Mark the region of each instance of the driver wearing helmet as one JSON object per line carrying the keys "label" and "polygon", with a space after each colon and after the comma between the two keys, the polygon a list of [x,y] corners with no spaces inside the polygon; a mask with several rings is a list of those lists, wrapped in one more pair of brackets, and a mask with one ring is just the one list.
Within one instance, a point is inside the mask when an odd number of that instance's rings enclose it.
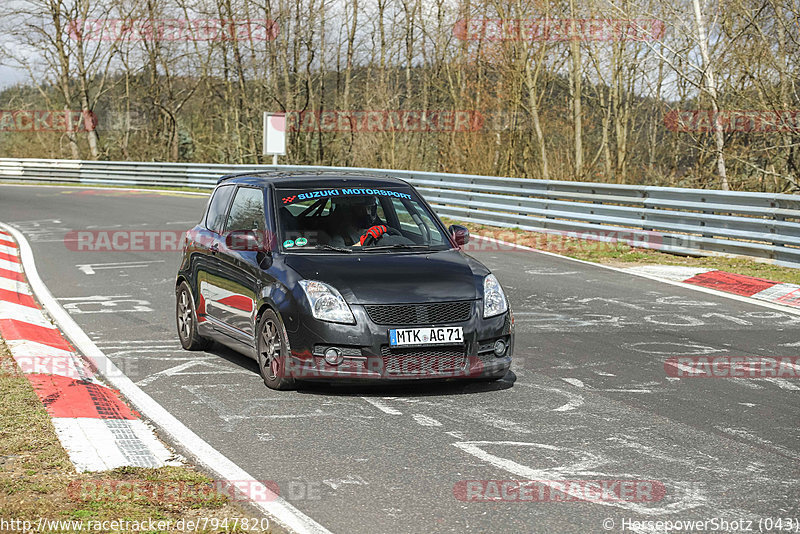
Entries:
{"label": "driver wearing helmet", "polygon": [[341,246],[362,246],[378,240],[384,234],[388,232],[388,228],[380,219],[377,214],[377,199],[373,196],[354,196],[352,197],[342,197],[334,199],[334,207],[332,215],[334,232],[330,244]]}

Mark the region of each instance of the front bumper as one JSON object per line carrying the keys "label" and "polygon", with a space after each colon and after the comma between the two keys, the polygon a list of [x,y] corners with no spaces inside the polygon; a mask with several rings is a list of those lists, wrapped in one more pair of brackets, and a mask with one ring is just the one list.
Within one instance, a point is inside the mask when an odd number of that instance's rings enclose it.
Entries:
{"label": "front bumper", "polygon": [[[514,344],[513,319],[510,311],[488,319],[482,319],[482,301],[472,301],[470,317],[467,321],[416,325],[391,325],[377,324],[371,320],[364,306],[350,305],[357,323],[350,325],[329,323],[318,320],[309,315],[299,317],[299,329],[289,334],[291,355],[286,367],[288,375],[299,380],[347,381],[408,380],[498,378],[504,376],[510,368]],[[411,328],[429,326],[462,326],[464,343],[457,345],[434,345],[415,347],[393,348],[389,346],[389,330],[393,328]],[[343,355],[343,361],[338,365],[331,365],[325,362],[323,355],[325,348],[337,347]],[[499,358],[493,351],[494,342],[502,338],[508,347]]]}

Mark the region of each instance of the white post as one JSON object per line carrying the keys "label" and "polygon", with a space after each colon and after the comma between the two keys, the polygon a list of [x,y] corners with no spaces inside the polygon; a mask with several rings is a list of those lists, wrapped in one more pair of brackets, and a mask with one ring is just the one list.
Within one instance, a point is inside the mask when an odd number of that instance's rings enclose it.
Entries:
{"label": "white post", "polygon": [[272,156],[272,165],[278,165],[278,155],[286,155],[286,126],[285,113],[277,113],[263,112],[263,156]]}

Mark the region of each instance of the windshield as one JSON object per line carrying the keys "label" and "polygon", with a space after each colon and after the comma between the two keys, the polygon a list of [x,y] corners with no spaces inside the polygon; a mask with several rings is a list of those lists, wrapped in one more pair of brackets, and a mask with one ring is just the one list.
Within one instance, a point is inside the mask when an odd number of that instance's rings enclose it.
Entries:
{"label": "windshield", "polygon": [[286,189],[278,188],[276,192],[277,218],[280,242],[283,251],[372,252],[404,250],[443,250],[451,248],[451,243],[434,217],[411,188],[396,188],[332,188]]}

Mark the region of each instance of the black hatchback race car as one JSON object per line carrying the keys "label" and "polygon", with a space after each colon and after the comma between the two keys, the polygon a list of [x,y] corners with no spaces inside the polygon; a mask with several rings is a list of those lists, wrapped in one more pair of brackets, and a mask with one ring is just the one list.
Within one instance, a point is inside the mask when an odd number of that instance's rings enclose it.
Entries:
{"label": "black hatchback race car", "polygon": [[462,251],[470,236],[465,226],[451,225],[448,230],[412,186],[403,180],[376,175],[335,173],[293,174],[275,172],[224,177],[219,181],[200,223],[187,233],[176,285],[178,334],[184,349],[203,350],[212,339],[256,359],[267,387],[288,390],[298,380],[499,379],[509,371],[514,343],[513,317],[501,285],[485,266]]}

